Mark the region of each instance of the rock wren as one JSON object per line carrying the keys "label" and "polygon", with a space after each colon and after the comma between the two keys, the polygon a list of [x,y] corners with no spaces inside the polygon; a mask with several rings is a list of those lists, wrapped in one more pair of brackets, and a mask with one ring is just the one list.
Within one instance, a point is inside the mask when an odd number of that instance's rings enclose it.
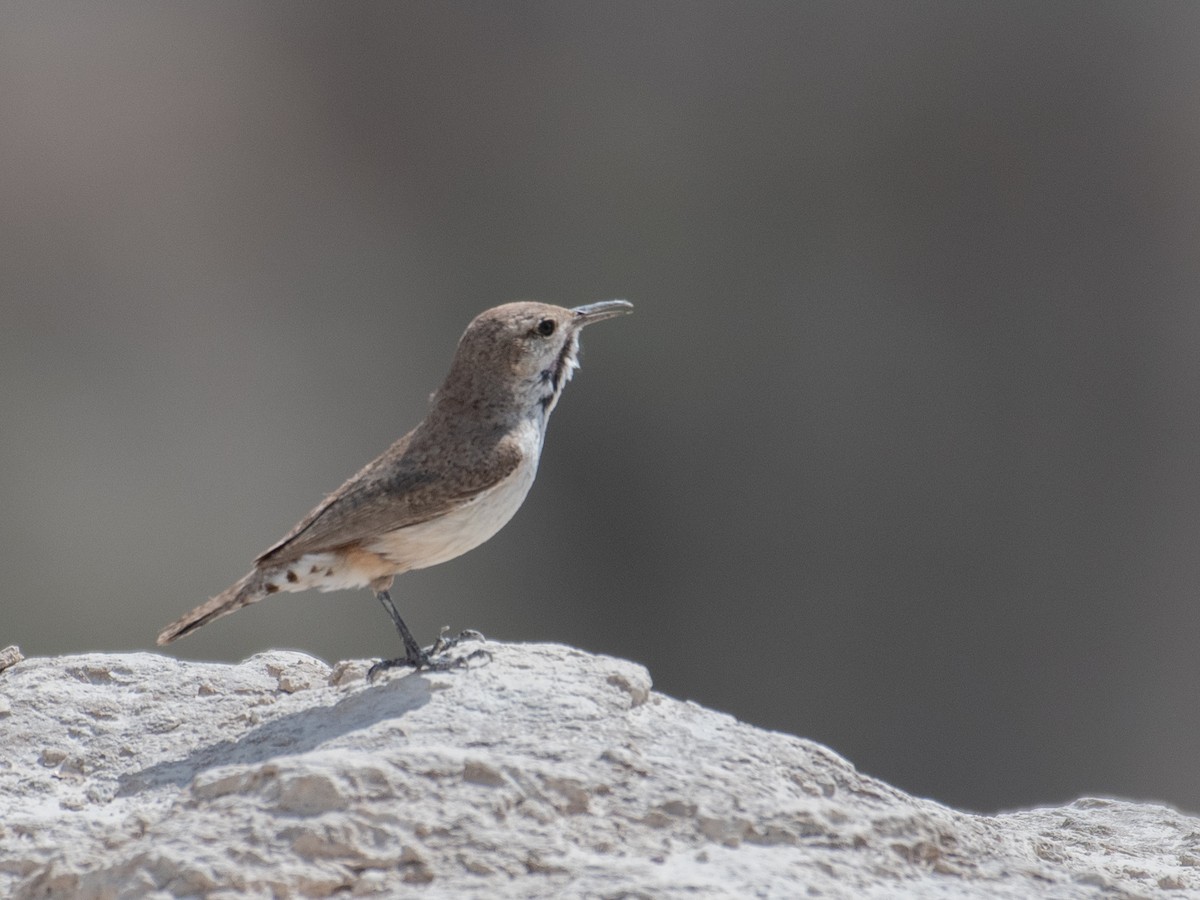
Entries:
{"label": "rock wren", "polygon": [[516,513],[534,481],[548,419],[578,364],[579,337],[583,326],[632,311],[632,303],[612,299],[571,309],[533,302],[510,303],[482,312],[465,329],[444,383],[432,398],[426,419],[322,501],[281,540],[256,559],[252,570],[235,584],[163,629],[156,641],[162,646],[216,619],[278,592],[370,587],[389,614],[403,641],[405,656],[377,664],[368,675],[388,666],[441,667],[417,644],[388,594],[395,575],[449,561],[488,540]]}

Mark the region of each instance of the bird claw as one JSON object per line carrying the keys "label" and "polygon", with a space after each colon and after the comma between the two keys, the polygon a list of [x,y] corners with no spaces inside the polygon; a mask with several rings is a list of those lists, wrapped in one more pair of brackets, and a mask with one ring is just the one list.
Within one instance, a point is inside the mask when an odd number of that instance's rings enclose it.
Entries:
{"label": "bird claw", "polygon": [[[429,655],[434,656],[441,654],[465,641],[473,641],[486,642],[486,639],[482,633],[473,629],[465,629],[456,636],[447,638],[446,634],[449,630],[449,626],[443,626],[433,645],[426,651]],[[474,656],[482,651],[476,650],[469,656]]]}
{"label": "bird claw", "polygon": [[464,656],[458,656],[452,659],[439,658],[463,641],[486,641],[485,637],[478,631],[471,629],[464,630],[455,637],[446,638],[447,627],[443,627],[433,645],[419,651],[419,655],[410,654],[403,657],[381,660],[370,667],[366,676],[367,683],[372,683],[377,675],[392,668],[411,667],[415,671],[425,671],[440,672],[469,668],[472,660],[483,659],[492,660],[492,654],[487,650],[479,648]]}

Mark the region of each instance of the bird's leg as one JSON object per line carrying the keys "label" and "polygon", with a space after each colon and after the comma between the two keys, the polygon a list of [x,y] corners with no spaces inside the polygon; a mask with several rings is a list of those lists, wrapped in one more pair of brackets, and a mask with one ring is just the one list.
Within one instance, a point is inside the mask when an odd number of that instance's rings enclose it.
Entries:
{"label": "bird's leg", "polygon": [[468,666],[466,661],[481,655],[490,655],[483,651],[477,650],[464,659],[446,660],[436,660],[431,657],[443,653],[463,639],[482,639],[482,635],[473,631],[465,631],[456,638],[446,639],[443,633],[428,651],[421,648],[401,618],[387,589],[376,591],[376,596],[387,611],[398,631],[405,648],[405,656],[381,661],[375,664],[368,670],[367,677],[368,682],[373,681],[376,675],[388,669],[398,667],[410,667],[418,671],[423,669],[441,671]]}
{"label": "bird's leg", "polygon": [[400,616],[396,607],[390,596],[389,590],[377,591],[376,596],[390,616],[400,636],[405,648],[405,657],[399,660],[391,661],[396,665],[411,665],[418,668],[429,662],[429,657],[421,648]]}

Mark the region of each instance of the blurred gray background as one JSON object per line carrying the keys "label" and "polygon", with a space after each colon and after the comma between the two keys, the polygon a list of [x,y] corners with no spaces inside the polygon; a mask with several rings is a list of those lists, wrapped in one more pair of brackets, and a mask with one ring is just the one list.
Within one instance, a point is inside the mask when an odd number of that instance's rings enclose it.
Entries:
{"label": "blurred gray background", "polygon": [[[420,419],[467,321],[486,306],[524,297],[573,304],[626,296],[638,311],[586,333],[584,365],[554,417],[537,485],[513,523],[484,547],[448,565],[403,577],[394,592],[419,638],[470,625],[500,640],[561,641],[647,663],[660,690],[829,744],[871,774],[950,803],[984,811],[1100,793],[1200,806],[1200,5],[1137,3],[239,3],[6,3],[0,6],[0,639],[32,654],[151,649],[158,628],[234,580],[320,498]],[[280,596],[170,647],[182,657],[235,660],[271,647],[299,648],[329,660],[397,654],[391,623],[368,592]]]}

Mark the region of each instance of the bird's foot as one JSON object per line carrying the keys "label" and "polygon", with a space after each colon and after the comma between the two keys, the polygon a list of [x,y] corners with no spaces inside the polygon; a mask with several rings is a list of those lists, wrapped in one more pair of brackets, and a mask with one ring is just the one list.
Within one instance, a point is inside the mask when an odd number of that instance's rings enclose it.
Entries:
{"label": "bird's foot", "polygon": [[491,653],[479,647],[468,654],[451,658],[444,658],[445,654],[463,641],[482,641],[486,640],[480,632],[468,629],[454,637],[446,638],[447,627],[443,627],[435,643],[426,649],[409,648],[409,652],[403,657],[382,660],[376,663],[368,670],[366,678],[370,684],[378,674],[393,668],[410,667],[415,671],[446,671],[469,668],[472,660],[491,659]]}
{"label": "bird's foot", "polygon": [[[479,631],[472,629],[463,630],[457,636],[451,637],[446,636],[450,626],[442,626],[437,639],[427,652],[433,656],[441,654],[455,647],[462,642],[471,641],[486,642],[485,636]],[[485,650],[477,649],[467,656],[467,659],[483,654],[490,656]]]}

